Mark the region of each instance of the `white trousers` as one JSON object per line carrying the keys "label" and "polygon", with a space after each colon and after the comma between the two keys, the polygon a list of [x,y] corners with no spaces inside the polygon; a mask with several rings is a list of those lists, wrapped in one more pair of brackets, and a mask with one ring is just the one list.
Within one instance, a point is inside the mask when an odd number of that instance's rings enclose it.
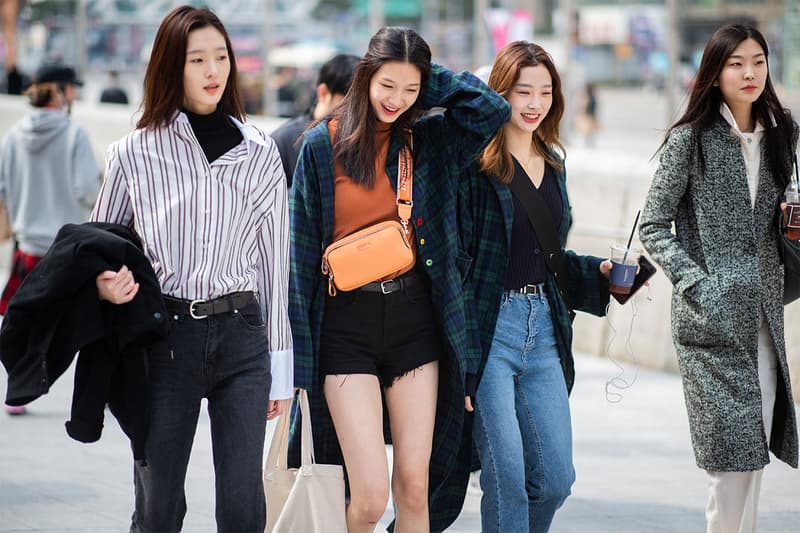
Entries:
{"label": "white trousers", "polygon": [[[706,510],[707,533],[756,533],[758,503],[763,470],[744,472],[721,472],[707,471],[709,478],[709,498]],[[758,370],[762,401],[762,413],[767,442],[769,442],[776,396],[777,376],[777,360],[773,342],[763,313],[760,318],[758,341]]]}

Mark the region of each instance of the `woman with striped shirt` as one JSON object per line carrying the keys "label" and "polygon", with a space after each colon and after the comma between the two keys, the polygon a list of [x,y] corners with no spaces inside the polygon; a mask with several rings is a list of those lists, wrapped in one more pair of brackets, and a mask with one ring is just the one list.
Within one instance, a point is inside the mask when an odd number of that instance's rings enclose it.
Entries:
{"label": "woman with striped shirt", "polygon": [[[146,461],[135,464],[135,506],[131,531],[180,531],[186,509],[184,481],[202,398],[208,399],[216,479],[216,518],[220,531],[261,532],[265,526],[265,504],[261,473],[266,419],[280,414],[280,400],[292,396],[292,344],[287,312],[288,262],[288,226],[286,181],[274,142],[255,127],[242,123],[243,111],[237,90],[236,67],[230,40],[220,20],[209,10],[182,6],[167,15],[157,33],[145,79],[143,113],[136,130],[110,148],[106,177],[91,219],[123,224],[135,229],[159,279],[170,319],[169,353],[149,355],[151,398],[150,428],[146,446]],[[100,298],[122,305],[136,297],[138,285],[124,264],[118,272],[103,272],[96,278]]]}

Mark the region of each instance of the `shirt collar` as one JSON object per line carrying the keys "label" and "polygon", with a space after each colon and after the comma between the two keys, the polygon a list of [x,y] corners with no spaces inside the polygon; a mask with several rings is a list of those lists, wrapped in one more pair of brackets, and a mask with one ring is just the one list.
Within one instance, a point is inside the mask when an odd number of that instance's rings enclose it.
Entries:
{"label": "shirt collar", "polygon": [[246,140],[251,141],[262,146],[267,146],[266,140],[260,135],[256,127],[251,124],[243,123],[231,115],[230,118],[235,125],[239,128],[243,136]]}
{"label": "shirt collar", "polygon": [[[737,135],[742,136],[746,135],[745,133],[741,132],[729,107],[723,100],[720,105],[720,113],[722,116],[731,127],[732,129]],[[758,133],[763,132],[765,128],[763,126],[759,121],[757,121],[753,133]]]}
{"label": "shirt collar", "polygon": [[[240,122],[239,120],[234,117],[229,115],[229,117],[234,125],[239,129],[244,139],[255,143],[262,146],[267,146],[266,140],[259,134],[257,129],[253,125]],[[181,111],[177,111],[174,119],[173,120],[173,124],[185,124],[187,127],[191,128],[187,115]]]}

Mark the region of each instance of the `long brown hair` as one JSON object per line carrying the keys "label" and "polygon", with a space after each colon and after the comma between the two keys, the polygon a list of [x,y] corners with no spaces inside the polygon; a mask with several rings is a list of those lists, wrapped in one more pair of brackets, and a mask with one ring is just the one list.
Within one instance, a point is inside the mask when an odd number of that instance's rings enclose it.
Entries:
{"label": "long brown hair", "polygon": [[241,121],[245,116],[238,90],[236,62],[230,39],[220,19],[209,8],[197,8],[186,5],[173,9],[163,20],[157,32],[144,80],[143,114],[137,123],[137,128],[158,127],[167,124],[182,106],[184,101],[183,77],[186,60],[186,50],[189,33],[194,30],[210,26],[219,31],[225,39],[230,65],[230,71],[225,90],[218,106],[225,114],[234,116]]}
{"label": "long brown hair", "polygon": [[[342,101],[332,113],[332,118],[339,120],[334,139],[334,157],[339,160],[348,174],[355,182],[371,188],[375,181],[375,142],[377,117],[370,102],[370,83],[374,74],[384,63],[392,61],[406,62],[414,65],[420,70],[422,87],[430,76],[431,66],[431,53],[428,45],[414,29],[398,27],[383,27],[370,40],[367,51],[356,67],[351,87]],[[401,115],[391,126],[392,133],[409,129],[422,112],[418,98],[412,107]]]}
{"label": "long brown hair", "polygon": [[[769,49],[763,36],[755,27],[739,24],[727,24],[715,31],[705,47],[694,85],[690,94],[687,110],[679,120],[669,128],[664,142],[659,150],[666,144],[666,139],[675,127],[688,124],[692,127],[694,141],[693,150],[699,164],[701,175],[705,170],[705,158],[702,148],[702,131],[710,128],[719,117],[719,110],[723,97],[719,86],[715,85],[728,59],[742,42],[748,39],[756,41],[762,49],[768,64]],[[793,120],[789,111],[782,106],[771,82],[768,68],[764,91],[752,105],[752,116],[765,127],[764,140],[771,172],[780,183],[786,185],[791,175],[791,154],[790,141],[793,137]]]}
{"label": "long brown hair", "polygon": [[[542,65],[546,67],[552,79],[552,105],[546,117],[532,135],[532,143],[538,152],[543,155],[548,164],[559,169],[563,168],[554,151],[554,147],[558,147],[562,154],[567,153],[559,138],[559,125],[564,113],[565,106],[560,77],[551,57],[540,45],[526,41],[516,41],[508,44],[499,51],[494,61],[488,81],[488,86],[507,99],[510,91],[518,81],[522,68]],[[480,159],[480,171],[496,177],[504,183],[509,183],[513,177],[514,171],[512,156],[506,145],[505,133],[502,127],[484,150]]]}

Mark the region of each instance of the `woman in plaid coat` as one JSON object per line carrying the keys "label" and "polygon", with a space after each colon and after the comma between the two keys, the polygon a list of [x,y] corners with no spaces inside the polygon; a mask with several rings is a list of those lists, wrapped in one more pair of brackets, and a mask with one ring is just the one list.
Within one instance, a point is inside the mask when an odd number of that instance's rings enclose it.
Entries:
{"label": "woman in plaid coat", "polygon": [[[569,494],[574,479],[568,394],[575,379],[571,349],[573,308],[602,316],[608,302],[608,261],[563,250],[572,219],[566,188],[564,164],[553,148],[562,148],[557,135],[564,104],[558,74],[549,55],[540,46],[519,40],[506,46],[496,57],[488,85],[506,98],[511,106],[513,116],[489,144],[461,187],[459,202],[461,238],[473,260],[467,283],[475,298],[469,325],[479,332],[483,349],[475,405],[474,438],[481,465],[481,517],[483,533],[546,532],[556,511]],[[554,271],[544,256],[547,251],[545,233],[529,222],[526,206],[532,193],[541,195],[544,210],[552,217],[558,248],[550,251],[563,257],[563,278],[557,285]]]}
{"label": "woman in plaid coat", "polygon": [[[458,179],[510,115],[507,102],[470,73],[456,73],[431,63],[428,46],[412,29],[384,28],[371,39],[368,52],[358,65],[350,92],[332,115],[307,132],[295,172],[291,200],[291,248],[290,307],[295,353],[295,385],[310,392],[316,456],[318,462],[345,462],[351,495],[347,513],[349,531],[371,531],[386,509],[389,481],[384,444],[382,396],[386,404],[394,448],[394,470],[391,483],[397,512],[396,531],[443,531],[460,512],[468,478],[471,453],[471,428],[465,425],[465,372],[477,373],[479,354],[477,337],[467,337],[464,280],[470,260],[460,248],[455,216]],[[393,195],[397,185],[398,152],[407,145],[410,128],[413,148],[413,244],[416,250],[416,266],[392,279],[331,296],[320,266],[323,252],[347,218],[363,215],[383,203],[389,216],[397,216]],[[416,121],[420,110],[443,108]],[[380,189],[386,191],[382,200],[374,200]],[[347,201],[361,194],[362,202]],[[378,221],[366,220],[362,227]]]}

